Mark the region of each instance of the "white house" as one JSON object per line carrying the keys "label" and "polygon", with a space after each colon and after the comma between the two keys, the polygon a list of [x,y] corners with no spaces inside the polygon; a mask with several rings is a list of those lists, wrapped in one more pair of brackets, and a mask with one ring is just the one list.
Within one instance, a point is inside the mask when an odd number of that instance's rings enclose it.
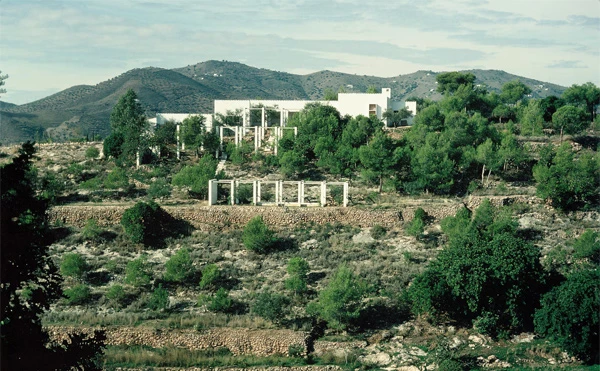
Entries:
{"label": "white house", "polygon": [[[226,115],[231,114],[242,117],[243,126],[285,126],[288,120],[294,113],[302,110],[306,104],[315,102],[335,107],[342,116],[346,115],[355,116],[362,115],[367,116],[374,115],[383,121],[383,113],[388,109],[399,110],[405,107],[416,115],[416,101],[403,102],[391,100],[391,88],[384,88],[381,93],[338,93],[338,100],[325,101],[299,100],[214,100],[214,114]],[[412,125],[412,117],[406,123]],[[270,115],[275,117],[266,117]]]}

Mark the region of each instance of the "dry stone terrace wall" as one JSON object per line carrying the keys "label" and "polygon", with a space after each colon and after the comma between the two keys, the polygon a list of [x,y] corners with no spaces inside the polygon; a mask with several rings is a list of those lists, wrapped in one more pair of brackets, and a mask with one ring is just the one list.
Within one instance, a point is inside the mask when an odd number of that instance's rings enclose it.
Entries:
{"label": "dry stone terrace wall", "polygon": [[[353,207],[344,208],[340,207],[329,207],[323,208],[252,206],[163,206],[164,210],[175,218],[187,221],[199,230],[212,230],[216,228],[231,227],[236,228],[244,225],[255,216],[261,215],[266,223],[276,229],[282,229],[309,223],[322,224],[333,224],[337,223],[359,227],[371,227],[377,224],[387,227],[400,226],[403,222],[412,220],[414,212],[418,207],[422,207],[429,215],[438,220],[454,215],[459,208],[463,206],[462,202],[457,200],[445,202],[425,202],[409,206],[390,209],[373,209]],[[49,217],[51,222],[58,222],[78,227],[84,227],[88,219],[95,219],[101,227],[119,224],[123,213],[129,206],[78,205],[76,206],[57,206],[49,209]],[[535,198],[524,196],[498,196],[489,198],[494,205],[504,205],[516,202],[533,203],[540,202]],[[473,209],[480,205],[484,197],[469,197],[464,204]]]}
{"label": "dry stone terrace wall", "polygon": [[[106,328],[106,345],[142,345],[155,348],[178,347],[194,350],[201,350],[225,347],[234,355],[253,355],[258,356],[287,355],[291,345],[298,346],[306,351],[306,342],[308,333],[289,330],[259,330],[224,328],[211,329],[206,331],[156,329],[137,327],[119,327],[117,328]],[[86,328],[49,326],[48,332],[52,341],[62,342],[68,339],[68,333],[80,332],[92,335],[94,328]]]}

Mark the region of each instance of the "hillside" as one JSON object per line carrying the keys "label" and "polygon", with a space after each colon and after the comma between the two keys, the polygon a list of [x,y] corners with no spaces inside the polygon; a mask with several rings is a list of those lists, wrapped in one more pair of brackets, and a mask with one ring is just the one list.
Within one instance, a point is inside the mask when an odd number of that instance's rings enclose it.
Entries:
{"label": "hillside", "polygon": [[[152,67],[131,70],[94,86],[78,85],[31,103],[20,105],[0,102],[0,136],[4,143],[41,139],[52,133],[54,139],[82,136],[107,135],[109,131],[109,118],[112,107],[128,88],[135,90],[147,114],[151,117],[158,112],[184,113],[189,112],[211,112],[214,99],[320,99],[326,89],[337,90],[341,88],[348,92],[363,92],[370,86],[392,88],[392,99],[403,99],[414,96],[435,99],[441,97],[435,91],[435,72],[423,71],[387,78],[372,76],[347,74],[331,71],[322,71],[306,75],[299,75],[248,66],[237,62],[219,61],[208,61],[171,70]],[[477,77],[477,83],[485,84],[491,90],[497,90],[508,81],[519,79],[532,88],[534,98],[561,94],[565,87],[526,78],[495,70],[471,70]]]}

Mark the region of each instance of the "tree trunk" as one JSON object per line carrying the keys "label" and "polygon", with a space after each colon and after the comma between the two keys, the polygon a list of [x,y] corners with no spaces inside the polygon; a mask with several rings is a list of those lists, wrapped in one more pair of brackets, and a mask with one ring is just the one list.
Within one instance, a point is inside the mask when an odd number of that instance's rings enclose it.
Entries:
{"label": "tree trunk", "polygon": [[383,181],[383,177],[381,174],[379,184],[379,194],[383,193],[382,192],[382,185]]}
{"label": "tree trunk", "polygon": [[483,187],[484,184],[485,168],[485,163],[483,166],[481,177],[481,181]]}
{"label": "tree trunk", "polygon": [[487,185],[489,185],[489,179],[492,171],[490,167],[487,177],[486,182]]}

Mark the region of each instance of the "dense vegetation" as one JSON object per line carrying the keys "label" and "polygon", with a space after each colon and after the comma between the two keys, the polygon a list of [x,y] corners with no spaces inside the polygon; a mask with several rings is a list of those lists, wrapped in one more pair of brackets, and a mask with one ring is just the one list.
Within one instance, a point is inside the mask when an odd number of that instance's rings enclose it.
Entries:
{"label": "dense vegetation", "polygon": [[[368,240],[358,228],[338,225],[300,225],[285,231],[273,228],[259,214],[243,227],[226,225],[218,231],[193,231],[190,225],[169,215],[165,207],[196,204],[206,197],[208,180],[226,176],[217,172],[214,137],[205,132],[202,120],[188,119],[182,128],[187,150],[181,162],[174,159],[174,124],[157,129],[158,138],[137,139],[144,127],[138,102],[128,92],[114,109],[114,133],[104,142],[105,158],[98,159],[97,147],[84,147],[84,161],[70,164],[61,172],[31,168],[32,148],[26,147],[13,163],[2,167],[3,283],[20,275],[5,272],[5,262],[25,258],[37,273],[3,290],[2,331],[12,335],[17,329],[10,327],[15,313],[25,313],[40,344],[47,340],[40,327],[42,313],[65,292],[56,309],[46,315],[46,323],[70,323],[166,326],[199,329],[233,325],[304,330],[315,339],[364,340],[388,330],[400,336],[403,324],[454,327],[504,342],[526,330],[542,337],[533,344],[543,352],[561,348],[585,363],[598,363],[598,331],[600,299],[597,288],[600,241],[594,215],[599,211],[600,161],[598,154],[598,121],[593,109],[599,103],[593,85],[573,86],[559,99],[529,99],[530,88],[516,80],[505,85],[499,93],[491,93],[476,85],[472,74],[451,73],[437,75],[441,101],[420,100],[414,127],[385,130],[375,117],[343,117],[332,107],[312,103],[287,123],[298,127],[298,138],[286,137],[279,141],[278,156],[229,146],[227,166],[239,174],[276,175],[278,179],[346,179],[360,192],[354,193],[351,202],[358,207],[395,207],[397,200],[408,195],[425,197],[426,202],[414,208],[414,216],[395,227],[372,226]],[[106,227],[91,219],[81,228],[59,225],[46,229],[45,205],[73,201],[115,202],[127,205],[119,226]],[[518,204],[500,207],[485,199],[476,209],[459,208],[456,214],[440,221],[425,212],[427,202],[475,194],[480,196],[508,192],[508,185],[517,192],[528,190],[546,203]],[[231,365],[231,354],[195,354],[198,363],[190,363],[168,349],[107,348],[108,365],[152,366],[150,353],[158,352],[173,360],[159,365]],[[476,368],[473,350],[449,346],[433,335],[420,345],[430,354],[421,361],[450,369]],[[543,246],[544,232],[528,223],[522,215],[552,213],[554,220],[578,218],[578,225],[567,231],[550,231],[562,240]],[[359,351],[340,360],[331,355],[302,357],[303,349],[289,349],[294,364],[337,363],[350,368],[360,367]],[[133,167],[135,156],[150,145],[160,148],[142,167]],[[61,241],[51,246],[60,253],[51,260],[45,248],[50,242],[41,238],[52,230]],[[4,245],[14,240],[20,251],[34,251],[30,256],[8,256]],[[109,309],[111,315],[84,317],[98,306]],[[253,195],[241,186],[233,197],[247,201]],[[264,366],[281,360],[247,360]],[[24,239],[4,235],[14,227]],[[219,202],[228,203],[224,192],[219,192]],[[37,285],[37,279],[47,280],[48,285]],[[517,345],[504,345],[516,353]],[[138,353],[142,363],[132,361]]]}

